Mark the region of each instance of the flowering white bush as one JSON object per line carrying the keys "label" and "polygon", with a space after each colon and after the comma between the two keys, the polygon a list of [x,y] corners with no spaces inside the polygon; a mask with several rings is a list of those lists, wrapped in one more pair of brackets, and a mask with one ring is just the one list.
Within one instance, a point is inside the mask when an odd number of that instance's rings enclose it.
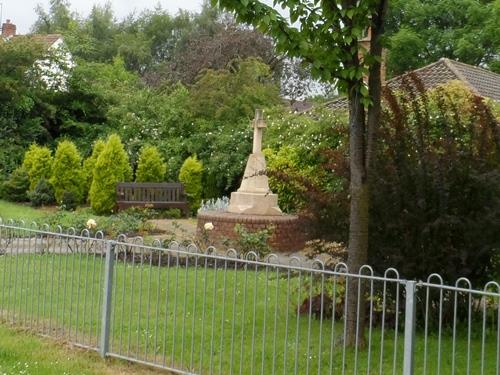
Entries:
{"label": "flowering white bush", "polygon": [[208,222],[204,224],[204,229],[208,231],[210,231],[214,229],[214,224],[213,226],[212,222]]}

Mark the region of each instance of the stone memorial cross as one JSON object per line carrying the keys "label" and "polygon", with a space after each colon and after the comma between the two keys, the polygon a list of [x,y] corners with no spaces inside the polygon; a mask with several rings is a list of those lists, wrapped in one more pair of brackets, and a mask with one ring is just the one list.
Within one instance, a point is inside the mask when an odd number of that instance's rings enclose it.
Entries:
{"label": "stone memorial cross", "polygon": [[263,118],[263,114],[261,109],[257,109],[256,112],[255,118],[252,122],[252,125],[254,129],[253,138],[253,149],[252,153],[256,154],[257,153],[261,153],[262,151],[262,141],[263,129],[267,127],[267,126]]}
{"label": "stone memorial cross", "polygon": [[263,116],[262,110],[257,109],[252,125],[254,130],[252,155],[250,153],[247,163],[241,185],[238,191],[232,193],[229,206],[227,211],[232,213],[262,215],[281,215],[282,213],[278,206],[278,198],[276,194],[273,194],[269,187],[268,178],[266,174],[266,164],[264,155],[262,152],[262,144],[263,130],[266,126]]}

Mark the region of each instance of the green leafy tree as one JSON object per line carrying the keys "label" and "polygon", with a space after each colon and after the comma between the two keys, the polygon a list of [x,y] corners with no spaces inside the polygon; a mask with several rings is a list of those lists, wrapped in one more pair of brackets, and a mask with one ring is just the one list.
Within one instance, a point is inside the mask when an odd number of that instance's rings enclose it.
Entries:
{"label": "green leafy tree", "polygon": [[141,149],[136,172],[136,182],[160,182],[164,181],[166,173],[166,164],[160,154],[157,148],[153,146],[146,146]]}
{"label": "green leafy tree", "polygon": [[426,43],[417,32],[409,28],[404,27],[391,37],[391,47],[390,52],[388,55],[388,65],[391,75],[398,75],[404,72],[415,69],[424,65],[422,60],[421,51],[425,50]]}
{"label": "green leafy tree", "polygon": [[[212,2],[236,13],[238,20],[251,24],[273,37],[278,51],[284,52],[290,57],[298,57],[311,66],[311,74],[327,82],[336,83],[339,88],[347,93],[349,102],[350,192],[351,197],[348,264],[351,272],[357,272],[361,266],[367,262],[369,214],[369,176],[374,157],[376,133],[380,118],[381,84],[381,66],[382,44],[388,0],[305,0],[301,1],[275,0],[273,5],[280,6],[287,11],[289,17],[284,16],[277,10],[259,0],[213,0]],[[347,297],[348,312],[346,318],[347,329],[346,336],[346,344],[364,343],[364,325],[358,326],[357,321],[364,322],[363,314],[357,316],[357,298],[354,287]],[[368,52],[359,42],[369,26],[371,30],[371,42]],[[368,75],[368,86],[364,82],[364,78]],[[360,311],[364,312],[364,307],[360,306]]]}
{"label": "green leafy tree", "polygon": [[208,70],[199,78],[190,91],[191,112],[197,117],[229,123],[233,124],[242,118],[251,118],[256,107],[266,108],[280,103],[279,90],[273,80],[269,66],[254,58],[243,60],[234,60],[230,69]]}
{"label": "green leafy tree", "polygon": [[35,61],[47,56],[42,45],[28,37],[17,37],[6,41],[0,38],[0,126],[1,130],[0,143],[0,175],[6,176],[16,168],[22,160],[25,149],[33,142],[42,143],[46,142],[49,137],[43,121],[44,113],[40,108],[47,104],[43,97],[44,91],[40,86],[32,84],[37,81],[31,79],[31,74],[27,74],[33,68]]}
{"label": "green leafy tree", "polygon": [[59,143],[56,150],[52,167],[52,175],[49,181],[54,189],[54,195],[57,202],[61,202],[65,191],[73,193],[77,202],[81,202],[83,200],[84,178],[82,167],[82,158],[74,143],[70,141],[66,140]]}
{"label": "green leafy tree", "polygon": [[33,143],[26,152],[24,158],[22,166],[27,171],[30,183],[29,190],[32,191],[36,186],[41,178],[49,179],[51,175],[52,159],[52,154],[49,148],[44,146],[39,146]]}
{"label": "green leafy tree", "polygon": [[114,211],[116,200],[116,183],[123,182],[131,179],[132,175],[132,171],[129,163],[129,159],[119,136],[115,134],[109,136],[104,148],[98,157],[95,165],[92,183],[90,189],[89,196],[92,209],[98,214],[107,214]]}
{"label": "green leafy tree", "polygon": [[95,166],[98,158],[100,154],[103,150],[105,146],[105,142],[100,139],[95,142],[92,150],[92,154],[88,158],[84,160],[83,165],[84,187],[84,197],[87,197],[90,187],[92,183]]}
{"label": "green leafy tree", "polygon": [[37,5],[35,10],[38,16],[32,29],[35,33],[45,34],[56,33],[60,33],[66,31],[70,28],[71,24],[75,22],[73,15],[71,14],[69,1],[65,0],[50,0],[49,5],[49,9],[47,12],[41,5]]}
{"label": "green leafy tree", "polygon": [[480,66],[488,66],[494,70],[499,60],[500,40],[498,29],[500,22],[500,0],[437,0],[433,1],[421,0],[392,0],[387,19],[387,28],[390,45],[388,67],[390,74],[395,75],[432,63],[443,57],[454,59],[470,64]]}
{"label": "green leafy tree", "polygon": [[194,213],[197,211],[201,204],[202,192],[202,186],[203,164],[198,160],[196,156],[191,156],[186,159],[183,164],[180,170],[179,175],[179,180],[184,186],[186,195],[187,195],[191,211]]}

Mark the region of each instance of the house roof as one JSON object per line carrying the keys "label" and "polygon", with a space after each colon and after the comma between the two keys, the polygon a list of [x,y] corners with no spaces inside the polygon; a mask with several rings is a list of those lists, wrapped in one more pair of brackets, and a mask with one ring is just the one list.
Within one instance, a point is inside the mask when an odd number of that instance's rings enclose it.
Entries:
{"label": "house roof", "polygon": [[49,34],[43,35],[38,34],[30,36],[35,40],[44,43],[45,43],[50,46],[51,46],[57,41],[62,38],[62,35],[60,34]]}
{"label": "house roof", "polygon": [[44,34],[46,35],[39,34],[35,34],[33,35],[16,35],[13,37],[17,38],[19,37],[30,38],[38,42],[45,44],[49,47],[50,47],[60,39],[64,37],[60,34]]}
{"label": "house roof", "polygon": [[308,101],[295,101],[290,103],[290,106],[293,112],[295,112],[299,113],[307,111],[313,108],[313,103]]}
{"label": "house roof", "polygon": [[[396,90],[401,88],[403,84],[403,80],[411,73],[415,74],[418,76],[426,90],[432,89],[438,85],[454,80],[462,81],[465,84],[474,92],[480,96],[498,101],[500,101],[500,74],[495,73],[485,69],[445,58],[442,58],[436,62],[408,73],[392,78],[385,83],[391,89]],[[342,97],[332,101],[326,104],[328,108],[334,109],[347,109],[348,102],[346,98]]]}

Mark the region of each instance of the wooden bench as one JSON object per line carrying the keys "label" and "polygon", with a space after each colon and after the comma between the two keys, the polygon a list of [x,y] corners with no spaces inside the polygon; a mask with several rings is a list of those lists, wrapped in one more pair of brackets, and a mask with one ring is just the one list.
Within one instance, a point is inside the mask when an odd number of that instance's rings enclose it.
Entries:
{"label": "wooden bench", "polygon": [[118,209],[125,209],[131,207],[162,208],[179,208],[186,217],[189,213],[189,208],[183,184],[179,183],[135,183],[127,182],[117,184],[116,193],[116,197]]}

